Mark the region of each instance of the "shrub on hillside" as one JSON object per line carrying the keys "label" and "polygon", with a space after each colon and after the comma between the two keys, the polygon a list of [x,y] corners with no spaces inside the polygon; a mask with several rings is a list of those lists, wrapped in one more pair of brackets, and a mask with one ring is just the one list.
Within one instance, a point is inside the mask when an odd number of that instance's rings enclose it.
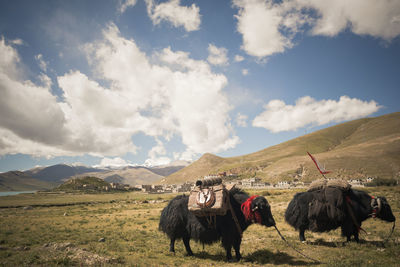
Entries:
{"label": "shrub on hillside", "polygon": [[372,181],[366,184],[366,186],[371,186],[369,187],[378,186],[397,186],[398,184],[398,180],[393,178],[389,179],[377,178]]}

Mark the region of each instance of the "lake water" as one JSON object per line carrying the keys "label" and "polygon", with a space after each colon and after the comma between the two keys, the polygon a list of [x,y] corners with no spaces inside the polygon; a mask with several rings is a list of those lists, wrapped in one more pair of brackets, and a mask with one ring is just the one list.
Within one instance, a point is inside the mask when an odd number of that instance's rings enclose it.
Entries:
{"label": "lake water", "polygon": [[0,197],[3,196],[8,196],[20,194],[25,193],[34,193],[37,191],[11,191],[9,192],[0,192]]}

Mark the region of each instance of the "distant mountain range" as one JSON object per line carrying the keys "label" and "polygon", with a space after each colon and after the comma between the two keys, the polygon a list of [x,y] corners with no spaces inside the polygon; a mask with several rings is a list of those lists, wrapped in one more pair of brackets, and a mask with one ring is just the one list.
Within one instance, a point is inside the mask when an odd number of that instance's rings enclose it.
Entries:
{"label": "distant mountain range", "polygon": [[371,177],[390,178],[400,179],[400,112],[373,118],[367,118],[351,121],[311,133],[251,154],[236,157],[224,158],[211,154],[205,154],[199,159],[188,166],[176,172],[161,180],[162,183],[181,183],[187,181],[194,181],[206,175],[223,172],[239,174],[241,178],[252,177],[256,176],[267,182],[274,182],[282,180],[288,181],[298,179],[305,181],[310,181],[321,177],[313,163],[307,154],[307,150],[313,154],[327,169],[333,171],[326,176],[346,179]]}
{"label": "distant mountain range", "polygon": [[63,164],[52,165],[54,166],[36,168],[23,172],[27,175],[40,180],[47,181],[56,182],[60,182],[64,179],[77,175],[85,173],[94,172],[101,172],[104,170],[83,166],[74,166]]}
{"label": "distant mountain range", "polygon": [[116,168],[96,168],[84,166],[74,166],[63,164],[59,164],[46,167],[40,167],[29,170],[23,172],[19,171],[12,171],[4,173],[0,173],[0,191],[24,191],[50,189],[62,183],[72,177],[93,176],[103,179],[108,182],[115,182],[132,185],[143,184],[150,184],[163,178],[183,168],[189,164],[189,162],[183,161],[175,162],[169,165],[151,167],[135,166],[131,166]]}

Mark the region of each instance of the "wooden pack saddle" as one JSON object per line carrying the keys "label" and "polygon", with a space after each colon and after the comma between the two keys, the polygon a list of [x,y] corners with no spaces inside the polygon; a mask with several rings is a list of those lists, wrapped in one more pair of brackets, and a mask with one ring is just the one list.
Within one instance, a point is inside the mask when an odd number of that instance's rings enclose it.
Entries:
{"label": "wooden pack saddle", "polygon": [[226,189],[224,184],[220,184],[216,185],[204,186],[200,185],[195,187],[191,192],[189,198],[188,205],[188,209],[197,216],[225,215],[228,209],[228,190]]}

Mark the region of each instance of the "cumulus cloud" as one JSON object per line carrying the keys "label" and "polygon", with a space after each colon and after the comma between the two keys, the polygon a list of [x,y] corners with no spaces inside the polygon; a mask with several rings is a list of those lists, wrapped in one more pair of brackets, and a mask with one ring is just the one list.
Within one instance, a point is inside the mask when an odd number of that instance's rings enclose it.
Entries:
{"label": "cumulus cloud", "polygon": [[106,157],[101,160],[100,164],[96,165],[95,165],[92,167],[99,168],[104,168],[109,167],[116,168],[125,166],[129,165],[133,165],[129,162],[119,157],[111,158],[109,158]]}
{"label": "cumulus cloud", "polygon": [[118,3],[118,4],[117,8],[119,13],[121,14],[125,12],[127,8],[131,7],[135,5],[136,5],[137,1],[138,0],[120,0]]}
{"label": "cumulus cloud", "polygon": [[248,69],[242,69],[242,75],[247,76],[249,72]]}
{"label": "cumulus cloud", "polygon": [[13,39],[15,40],[10,40],[10,43],[16,45],[23,45],[24,44],[23,40],[19,39]]}
{"label": "cumulus cloud", "polygon": [[210,64],[215,65],[220,65],[220,66],[224,65],[228,65],[228,59],[227,55],[228,51],[226,48],[222,47],[216,47],[215,45],[211,44],[209,44],[208,49],[209,55],[207,59]]}
{"label": "cumulus cloud", "polygon": [[149,16],[153,23],[153,24],[157,25],[164,20],[170,22],[174,27],[178,27],[183,26],[187,32],[199,30],[201,21],[200,11],[199,7],[193,4],[189,7],[180,5],[180,0],[172,0],[159,4],[155,4],[153,0],[145,0],[147,5],[147,11]]}
{"label": "cumulus cloud", "polygon": [[35,56],[35,58],[37,61],[40,69],[44,72],[48,71],[47,70],[47,62],[43,59],[43,55],[41,54],[39,54]]}
{"label": "cumulus cloud", "polygon": [[[0,44],[0,53],[5,56],[0,57],[0,88],[2,96],[0,100],[0,154],[21,153],[39,156],[76,155],[88,154],[101,157],[113,157],[129,153],[136,153],[137,148],[131,137],[140,131],[157,139],[161,136],[167,140],[173,136],[179,136],[186,148],[180,157],[187,157],[207,152],[216,153],[234,147],[240,140],[234,133],[229,116],[231,108],[228,99],[223,90],[227,83],[226,76],[212,72],[209,64],[205,61],[191,59],[189,53],[166,48],[155,54],[158,63],[150,63],[147,55],[140,50],[134,41],[123,38],[115,24],[110,24],[103,32],[103,38],[87,45],[84,49],[91,67],[97,78],[106,82],[107,86],[99,83],[78,70],[70,71],[56,78],[63,95],[60,102],[51,93],[51,80],[43,74],[41,86],[20,79],[18,75],[21,71],[18,67],[19,57],[17,51],[2,40]],[[149,157],[153,160],[166,160],[162,142],[150,151]]]}
{"label": "cumulus cloud", "polygon": [[157,166],[169,164],[171,161],[170,157],[165,156],[167,153],[163,143],[158,139],[156,139],[157,144],[153,147],[152,147],[148,153],[149,158],[144,162],[145,167],[146,166]]}
{"label": "cumulus cloud", "polygon": [[244,59],[244,57],[240,55],[235,55],[234,59],[236,63],[237,62],[242,62]]}
{"label": "cumulus cloud", "polygon": [[346,96],[341,96],[339,101],[331,100],[324,100],[318,101],[311,97],[306,96],[297,100],[295,105],[288,105],[281,100],[273,100],[264,106],[264,111],[253,120],[252,125],[256,127],[261,127],[269,130],[274,133],[285,131],[293,131],[306,126],[322,125],[333,122],[339,122],[361,118],[369,115],[379,110],[380,106],[374,101],[364,101]]}
{"label": "cumulus cloud", "polygon": [[297,0],[299,5],[304,8],[309,8],[315,10],[318,14],[312,29],[313,35],[319,35],[334,36],[348,28],[354,33],[360,35],[368,35],[387,40],[391,40],[400,34],[400,23],[399,19],[400,9],[400,1],[378,0],[329,1],[309,0]]}
{"label": "cumulus cloud", "polygon": [[63,139],[68,135],[68,131],[64,126],[65,118],[63,113],[56,101],[56,97],[51,94],[49,86],[40,86],[28,81],[23,81],[19,76],[19,71],[18,64],[20,60],[18,53],[13,47],[7,45],[3,38],[0,42],[0,53],[2,56],[0,60],[0,91],[1,95],[0,102],[0,127],[3,132],[1,136],[2,141],[0,147],[0,152],[10,152],[20,146],[10,147],[16,144],[18,139],[27,139],[34,142],[56,146],[60,145],[59,141]]}
{"label": "cumulus cloud", "polygon": [[152,147],[148,153],[149,158],[145,161],[144,165],[147,166],[156,166],[169,164],[171,161],[171,159],[165,156],[167,152],[161,140],[157,139],[156,140],[157,144],[153,147]]}
{"label": "cumulus cloud", "polygon": [[248,116],[240,113],[238,113],[236,119],[236,124],[241,127],[247,127],[247,122]]}
{"label": "cumulus cloud", "polygon": [[247,54],[260,58],[267,57],[277,53],[281,53],[295,45],[293,41],[294,37],[304,31],[304,27],[308,24],[311,34],[315,35],[334,36],[347,29],[358,35],[368,35],[389,41],[400,35],[400,2],[388,0],[376,1],[378,0],[330,1],[308,0],[284,0],[280,2],[275,2],[271,0],[233,0],[234,7],[238,8],[237,21],[237,31],[242,34],[243,41],[242,48]]}
{"label": "cumulus cloud", "polygon": [[[298,6],[293,2],[284,0],[280,5],[271,1],[259,0],[233,0],[234,6],[238,8],[238,14],[235,16],[238,22],[237,27],[238,32],[242,34],[243,40],[242,49],[250,55],[257,57],[264,57],[283,52],[284,50],[293,46],[292,38],[294,34],[298,32],[301,25],[307,21],[307,17],[298,11]],[[284,35],[282,31],[286,31]]]}

